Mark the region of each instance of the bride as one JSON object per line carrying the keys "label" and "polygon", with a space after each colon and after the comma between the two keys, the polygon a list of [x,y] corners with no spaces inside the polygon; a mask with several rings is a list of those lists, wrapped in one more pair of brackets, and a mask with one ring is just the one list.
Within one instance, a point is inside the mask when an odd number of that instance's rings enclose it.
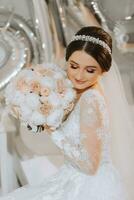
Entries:
{"label": "bride", "polygon": [[63,165],[62,165],[57,173],[47,178],[38,186],[31,186],[27,185],[18,189],[4,197],[1,197],[0,200],[77,200],[126,200],[127,194],[120,174],[114,165],[110,153],[110,140],[111,136],[110,127],[109,114],[107,106],[107,101],[102,87],[100,83],[101,78],[107,74],[110,69],[112,60],[112,40],[109,34],[101,28],[93,26],[81,28],[75,35],[67,47],[66,54],[67,74],[73,85],[77,93],[77,101],[74,109],[58,130],[50,133],[50,137],[56,145],[60,148],[64,155],[65,160]]}

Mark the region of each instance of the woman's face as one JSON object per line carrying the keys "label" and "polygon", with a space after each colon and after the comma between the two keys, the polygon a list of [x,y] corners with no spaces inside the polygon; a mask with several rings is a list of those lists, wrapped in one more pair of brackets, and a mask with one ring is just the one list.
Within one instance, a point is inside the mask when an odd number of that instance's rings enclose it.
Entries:
{"label": "woman's face", "polygon": [[67,62],[67,73],[68,77],[71,81],[73,84],[75,89],[82,90],[83,90],[92,86],[97,83],[97,82],[102,74],[102,70],[100,66],[96,60],[91,56],[84,51],[81,50],[79,51],[80,50],[73,52],[71,56],[70,56],[68,61]]}

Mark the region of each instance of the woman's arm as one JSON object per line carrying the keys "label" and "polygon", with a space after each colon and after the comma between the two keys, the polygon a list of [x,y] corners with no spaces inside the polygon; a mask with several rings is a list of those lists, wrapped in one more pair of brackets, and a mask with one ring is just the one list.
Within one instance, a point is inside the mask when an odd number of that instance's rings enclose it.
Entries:
{"label": "woman's arm", "polygon": [[[100,137],[103,133],[103,128],[102,130],[103,122],[103,118],[102,113],[100,109],[98,98],[96,95],[91,92],[89,96],[88,94],[82,96],[80,100],[80,133],[79,131],[80,140],[79,142],[70,140],[70,138],[63,134],[63,130],[61,129],[54,132],[54,135],[52,132],[52,138],[57,145],[58,146],[59,146],[67,158],[84,173],[91,175],[95,174],[99,166],[101,158],[102,146],[102,137]],[[74,134],[73,131],[72,134]]]}
{"label": "woman's arm", "polygon": [[103,120],[102,113],[99,106],[99,100],[97,95],[91,92],[90,92],[88,93],[87,93],[81,98],[80,103],[80,132],[81,136],[83,139],[81,140],[81,144],[83,147],[83,148],[87,154],[87,161],[79,163],[80,167],[84,168],[86,173],[90,174],[94,174],[96,173],[100,163],[101,158],[102,146],[102,141],[100,137],[99,138],[99,133],[102,129],[103,124]]}

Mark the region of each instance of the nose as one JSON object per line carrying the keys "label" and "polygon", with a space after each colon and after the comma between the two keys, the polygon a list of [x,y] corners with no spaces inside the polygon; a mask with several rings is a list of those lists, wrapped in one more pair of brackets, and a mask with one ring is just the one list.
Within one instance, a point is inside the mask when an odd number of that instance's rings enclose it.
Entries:
{"label": "nose", "polygon": [[79,80],[83,80],[83,73],[80,69],[79,71],[76,75],[76,79]]}

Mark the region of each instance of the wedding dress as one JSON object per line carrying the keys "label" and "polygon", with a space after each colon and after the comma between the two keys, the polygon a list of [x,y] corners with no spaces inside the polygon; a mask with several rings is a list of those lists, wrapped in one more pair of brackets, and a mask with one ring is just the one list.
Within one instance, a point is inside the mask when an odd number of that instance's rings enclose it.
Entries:
{"label": "wedding dress", "polygon": [[[116,168],[113,164],[110,154],[110,137],[111,139],[109,124],[109,114],[107,108],[106,102],[104,97],[98,90],[94,88],[90,88],[82,93],[73,110],[66,120],[62,124],[59,129],[55,130],[50,136],[52,140],[60,149],[63,154],[65,159],[64,164],[60,168],[57,173],[51,176],[46,178],[39,186],[31,186],[27,185],[20,188],[11,193],[4,197],[1,197],[0,200],[126,200],[127,194],[120,174]],[[98,158],[100,158],[98,166]],[[100,156],[98,156],[100,151]]]}

